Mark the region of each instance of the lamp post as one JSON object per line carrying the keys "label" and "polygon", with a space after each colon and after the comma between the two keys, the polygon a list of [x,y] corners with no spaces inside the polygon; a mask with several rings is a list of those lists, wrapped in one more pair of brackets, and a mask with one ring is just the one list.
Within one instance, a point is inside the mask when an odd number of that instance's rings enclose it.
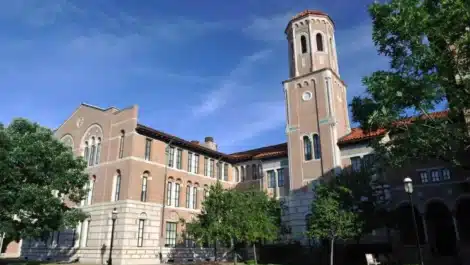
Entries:
{"label": "lamp post", "polygon": [[418,252],[419,264],[422,265],[424,264],[423,261],[422,253],[419,238],[418,228],[416,220],[416,216],[414,208],[412,196],[413,190],[413,186],[412,179],[408,177],[404,179],[404,187],[405,191],[408,195],[412,213],[413,223],[415,232],[416,240],[416,244]]}
{"label": "lamp post", "polygon": [[108,261],[108,265],[112,265],[112,259],[113,243],[114,239],[115,223],[117,219],[117,215],[118,213],[115,207],[112,212],[112,217],[111,215],[112,223],[111,240],[110,244],[110,248]]}

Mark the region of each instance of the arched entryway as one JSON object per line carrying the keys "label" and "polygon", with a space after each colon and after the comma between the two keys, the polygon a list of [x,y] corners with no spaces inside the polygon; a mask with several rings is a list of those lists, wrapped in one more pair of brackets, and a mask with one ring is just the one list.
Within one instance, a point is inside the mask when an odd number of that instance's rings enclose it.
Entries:
{"label": "arched entryway", "polygon": [[397,228],[400,232],[400,238],[403,245],[409,245],[416,246],[416,237],[415,224],[413,223],[412,212],[412,208],[415,213],[416,219],[416,223],[418,230],[419,243],[422,245],[425,244],[425,236],[422,217],[416,207],[412,207],[409,203],[402,203],[395,211],[395,215],[394,217]]}
{"label": "arched entryway", "polygon": [[460,242],[467,245],[470,244],[470,197],[466,197],[464,198],[460,198],[456,203],[455,211],[455,215],[459,236]]}
{"label": "arched entryway", "polygon": [[452,215],[449,209],[443,202],[435,200],[428,203],[426,207],[425,217],[427,229],[429,244],[431,251],[432,255],[445,256],[453,256],[456,252],[456,235]]}

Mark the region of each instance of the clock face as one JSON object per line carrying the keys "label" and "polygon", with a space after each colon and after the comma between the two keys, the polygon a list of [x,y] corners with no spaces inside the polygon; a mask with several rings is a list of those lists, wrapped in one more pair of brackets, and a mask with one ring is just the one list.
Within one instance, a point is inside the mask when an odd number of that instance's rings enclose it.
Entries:
{"label": "clock face", "polygon": [[79,128],[83,125],[84,121],[84,119],[85,118],[81,117],[79,119],[78,117],[76,124],[77,128]]}

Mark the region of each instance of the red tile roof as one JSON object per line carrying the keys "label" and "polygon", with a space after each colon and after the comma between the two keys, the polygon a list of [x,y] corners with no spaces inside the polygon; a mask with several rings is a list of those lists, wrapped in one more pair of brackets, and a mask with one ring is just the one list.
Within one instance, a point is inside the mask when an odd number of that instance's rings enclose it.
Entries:
{"label": "red tile roof", "polygon": [[[366,140],[380,136],[384,135],[387,131],[383,128],[373,131],[365,131],[360,128],[352,128],[351,132],[347,135],[343,137],[338,140],[338,144],[342,145],[354,143]],[[404,124],[408,124],[417,119],[422,118],[427,119],[427,116],[421,115],[422,116],[408,118],[397,121],[396,125]],[[440,118],[448,116],[448,109],[443,111],[435,112],[428,114],[432,118]]]}
{"label": "red tile roof", "polygon": [[287,155],[287,143],[283,143],[281,144],[273,145],[255,149],[235,153],[228,155],[230,156],[235,160],[238,162],[246,161],[254,159],[270,159],[282,157],[286,157]]}
{"label": "red tile roof", "polygon": [[285,31],[286,33],[288,28],[289,28],[293,21],[307,16],[310,15],[323,16],[329,19],[334,27],[334,22],[329,15],[321,11],[315,10],[305,10],[301,12],[292,17],[287,26]]}

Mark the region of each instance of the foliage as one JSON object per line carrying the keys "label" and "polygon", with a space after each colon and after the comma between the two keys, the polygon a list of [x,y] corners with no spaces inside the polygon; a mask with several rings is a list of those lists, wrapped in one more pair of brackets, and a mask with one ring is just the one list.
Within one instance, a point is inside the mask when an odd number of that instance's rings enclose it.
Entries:
{"label": "foliage", "polygon": [[[393,132],[393,137],[389,142],[374,141],[372,145],[380,156],[379,162],[385,167],[402,167],[414,162],[418,159],[437,159],[449,162],[470,169],[470,164],[462,155],[470,144],[462,111],[470,107],[470,80],[469,76],[470,62],[470,28],[468,22],[470,18],[470,2],[465,0],[392,0],[384,2],[375,2],[368,7],[373,23],[373,40],[380,54],[390,58],[390,70],[377,71],[362,80],[367,89],[367,96],[355,97],[351,104],[354,122],[358,122],[365,131],[383,128]],[[441,118],[430,115],[437,105],[448,104],[449,115]],[[411,122],[397,122],[411,116],[422,117]]]}
{"label": "foliage", "polygon": [[[5,232],[8,236],[17,240],[24,237],[40,237],[50,232],[67,227],[74,227],[78,222],[86,217],[83,212],[64,203],[61,197],[66,196],[71,203],[79,203],[86,193],[83,188],[88,181],[88,177],[84,172],[87,164],[80,158],[75,158],[71,150],[55,138],[51,130],[23,119],[15,119],[6,127],[0,124],[0,232]],[[59,196],[54,196],[54,190]]]}

